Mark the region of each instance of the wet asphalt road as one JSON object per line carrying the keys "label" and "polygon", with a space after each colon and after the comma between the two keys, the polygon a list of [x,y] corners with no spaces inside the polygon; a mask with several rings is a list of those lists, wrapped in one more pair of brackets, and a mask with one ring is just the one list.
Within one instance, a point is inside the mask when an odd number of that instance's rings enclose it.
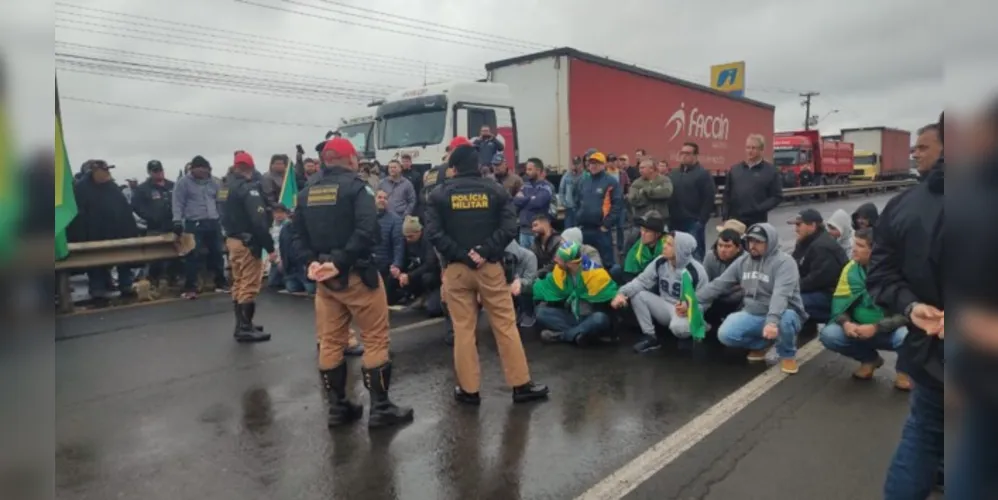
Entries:
{"label": "wet asphalt road", "polygon": [[[452,399],[452,353],[442,342],[443,324],[409,326],[425,319],[410,313],[393,313],[394,400],[415,407],[416,422],[400,430],[369,433],[364,425],[328,432],[316,372],[312,305],[307,300],[283,295],[262,296],[257,319],[275,332],[274,341],[252,347],[232,343],[230,302],[223,296],[65,317],[57,321],[56,366],[56,497],[70,499],[313,499],[558,499],[575,497],[760,373],[764,368],[731,361],[694,359],[671,348],[649,356],[636,356],[629,350],[629,338],[620,346],[587,350],[541,344],[532,336],[524,340],[534,379],[552,387],[550,402],[515,407],[503,383],[494,344],[483,320],[480,335],[484,402],[478,409],[457,406]],[[825,352],[779,385],[632,493],[630,498],[773,498],[785,483],[796,498],[875,498],[905,411],[904,396],[892,392],[887,382],[859,385],[847,378],[853,364]],[[837,207],[850,211],[867,200],[882,206],[890,196],[841,200],[816,206],[827,216]],[[786,245],[792,244],[792,228],[784,223],[797,209],[782,206],[770,215]],[[357,375],[351,381],[353,394],[366,405],[367,396]],[[359,361],[351,360],[352,374],[359,374]]]}

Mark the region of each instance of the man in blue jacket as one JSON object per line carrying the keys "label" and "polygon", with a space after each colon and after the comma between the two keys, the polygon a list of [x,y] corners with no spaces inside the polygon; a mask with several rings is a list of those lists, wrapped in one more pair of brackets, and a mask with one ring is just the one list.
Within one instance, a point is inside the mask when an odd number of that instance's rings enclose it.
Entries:
{"label": "man in blue jacket", "polygon": [[514,197],[512,201],[519,214],[519,244],[524,248],[530,248],[533,244],[534,236],[532,232],[532,222],[537,215],[549,213],[551,201],[554,195],[552,185],[542,178],[543,164],[541,160],[536,158],[531,158],[527,160],[525,173],[526,181],[521,189]]}
{"label": "man in blue jacket", "polygon": [[611,230],[617,225],[622,207],[622,194],[618,180],[605,173],[606,156],[600,152],[594,152],[587,156],[587,168],[590,175],[583,178],[580,184],[579,195],[579,205],[576,215],[576,222],[582,231],[584,243],[596,247],[605,268],[612,268],[615,262]]}
{"label": "man in blue jacket", "polygon": [[397,301],[397,290],[394,279],[400,275],[405,254],[405,242],[402,231],[403,219],[394,213],[387,210],[388,202],[388,193],[383,190],[378,190],[375,199],[381,236],[380,242],[375,249],[375,262],[385,284],[387,297],[389,305],[394,305]]}

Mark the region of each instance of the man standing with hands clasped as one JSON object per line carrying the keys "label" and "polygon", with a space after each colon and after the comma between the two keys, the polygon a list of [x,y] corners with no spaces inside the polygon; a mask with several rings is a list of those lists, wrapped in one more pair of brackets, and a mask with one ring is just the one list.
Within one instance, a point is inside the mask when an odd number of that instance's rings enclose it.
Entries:
{"label": "man standing with hands clasped", "polygon": [[233,282],[231,290],[236,316],[235,339],[239,342],[258,342],[270,340],[271,335],[253,324],[256,309],[255,300],[260,291],[262,282],[262,251],[266,251],[273,263],[277,255],[274,251],[274,243],[269,231],[270,222],[260,190],[259,183],[252,180],[254,169],[253,159],[248,153],[242,152],[235,156],[232,178],[229,185],[222,215],[222,225],[227,236],[225,243],[228,252]]}
{"label": "man standing with hands clasped", "polygon": [[360,419],[364,408],[346,399],[347,367],[343,356],[350,337],[350,324],[353,320],[360,330],[364,351],[362,359],[364,384],[370,393],[371,406],[368,426],[372,428],[403,424],[413,421],[413,409],[394,405],[388,398],[391,381],[392,364],[389,355],[388,309],[386,293],[373,256],[380,234],[373,189],[357,173],[358,163],[355,147],[347,140],[336,136],[325,143],[322,150],[322,171],[300,194],[292,224],[295,251],[308,263],[308,277],[318,283],[315,302],[317,334],[320,344],[318,361],[321,379],[330,404],[328,425],[334,428]]}
{"label": "man standing with hands clasped", "polygon": [[475,334],[479,297],[492,325],[507,383],[513,390],[513,402],[524,402],[547,398],[548,387],[531,382],[526,358],[517,327],[512,298],[502,263],[505,247],[516,237],[518,230],[517,218],[508,193],[497,183],[481,176],[477,151],[471,145],[460,145],[450,153],[448,164],[456,168],[456,176],[430,193],[426,214],[427,235],[445,263],[444,277],[446,300],[454,325],[454,347],[455,369],[458,380],[454,395],[458,402],[471,405],[480,405],[480,371]]}

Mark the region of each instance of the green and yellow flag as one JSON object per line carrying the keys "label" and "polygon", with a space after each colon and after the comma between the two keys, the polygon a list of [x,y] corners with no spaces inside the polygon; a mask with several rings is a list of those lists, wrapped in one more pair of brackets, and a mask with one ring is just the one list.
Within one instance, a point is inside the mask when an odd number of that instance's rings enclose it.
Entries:
{"label": "green and yellow flag", "polygon": [[[17,154],[6,106],[7,100],[5,89],[0,89],[0,261],[5,261],[13,255],[20,227],[22,199],[21,192],[20,177],[17,164]],[[1,71],[0,78],[5,78]]]}
{"label": "green and yellow flag", "polygon": [[60,103],[57,83],[56,81],[55,102],[55,226],[55,260],[65,259],[69,253],[66,235],[67,228],[77,214],[77,206],[73,189],[73,174],[65,146],[62,127]]}
{"label": "green and yellow flag", "polygon": [[295,173],[293,167],[289,166],[285,173],[280,194],[278,201],[290,211],[295,209],[297,201],[299,189]]}
{"label": "green and yellow flag", "polygon": [[688,306],[687,314],[692,338],[697,341],[703,341],[706,334],[706,325],[704,317],[696,296],[696,291],[689,271],[683,270],[682,278],[681,293],[682,299]]}

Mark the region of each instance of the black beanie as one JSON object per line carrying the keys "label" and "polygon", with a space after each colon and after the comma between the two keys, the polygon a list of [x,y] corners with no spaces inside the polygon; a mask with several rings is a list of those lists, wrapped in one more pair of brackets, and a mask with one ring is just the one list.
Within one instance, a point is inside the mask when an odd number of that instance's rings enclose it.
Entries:
{"label": "black beanie", "polygon": [[462,145],[453,150],[450,155],[447,166],[454,167],[458,174],[480,173],[478,164],[479,158],[477,149],[472,146],[466,145]]}
{"label": "black beanie", "polygon": [[210,164],[207,159],[200,155],[193,157],[190,163],[192,169],[201,167],[206,168],[210,170],[211,168]]}

